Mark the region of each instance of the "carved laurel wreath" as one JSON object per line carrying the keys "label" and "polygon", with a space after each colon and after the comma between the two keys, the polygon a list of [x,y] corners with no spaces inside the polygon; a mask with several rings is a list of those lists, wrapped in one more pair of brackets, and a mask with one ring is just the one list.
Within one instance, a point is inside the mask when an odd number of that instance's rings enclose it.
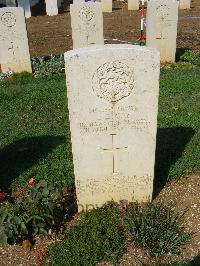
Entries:
{"label": "carved laurel wreath", "polygon": [[9,27],[13,27],[16,23],[16,18],[14,14],[10,12],[5,12],[1,17],[1,21],[4,26]]}
{"label": "carved laurel wreath", "polygon": [[99,67],[95,72],[92,79],[93,90],[97,97],[102,98],[109,102],[113,104],[130,95],[134,88],[134,77],[133,70],[131,69],[125,64],[120,61],[111,61],[113,62],[106,63]]}

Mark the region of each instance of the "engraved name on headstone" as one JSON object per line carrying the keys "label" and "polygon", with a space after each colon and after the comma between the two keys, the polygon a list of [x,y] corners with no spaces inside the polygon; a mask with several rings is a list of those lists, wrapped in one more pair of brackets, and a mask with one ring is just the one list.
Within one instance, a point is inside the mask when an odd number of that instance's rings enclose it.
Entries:
{"label": "engraved name on headstone", "polygon": [[116,201],[123,200],[145,202],[151,200],[153,187],[157,122],[157,117],[159,86],[159,52],[154,49],[128,45],[106,45],[104,46],[92,46],[71,51],[65,53],[65,57],[70,123],[76,187],[79,211],[86,210],[89,206],[97,207],[112,199]]}
{"label": "engraved name on headstone", "polygon": [[25,22],[24,11],[22,8],[18,7],[15,8],[13,7],[6,8],[0,8],[0,62],[2,71],[5,72],[10,69],[16,72],[20,72],[25,71],[32,72],[31,65],[29,49]]}

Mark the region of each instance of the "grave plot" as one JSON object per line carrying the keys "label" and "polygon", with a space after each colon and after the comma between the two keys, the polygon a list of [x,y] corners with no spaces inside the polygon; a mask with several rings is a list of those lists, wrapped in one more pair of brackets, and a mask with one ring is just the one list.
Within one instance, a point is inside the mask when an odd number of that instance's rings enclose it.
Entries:
{"label": "grave plot", "polygon": [[[133,45],[127,40],[135,34],[140,36],[139,25],[133,26],[133,18],[139,19],[139,12],[127,11],[127,5],[120,2],[104,1],[104,33],[103,29],[102,8],[99,3],[85,3],[81,0],[74,1],[71,7],[73,47],[79,48],[72,50],[72,40],[66,22],[68,14],[57,15],[57,3],[60,8],[59,12],[66,11],[66,1],[49,2],[48,12],[52,17],[44,15],[25,19],[22,8],[0,8],[0,60],[3,70],[8,69],[7,73],[0,73],[0,206],[0,266],[14,265],[103,266],[119,265],[124,266],[183,266],[200,265],[199,251],[200,235],[200,180],[200,136],[199,132],[200,118],[199,114],[200,62],[198,31],[192,32],[183,27],[183,21],[194,21],[198,24],[198,3],[192,2],[191,10],[179,11],[178,48],[174,63],[178,4],[176,1],[162,0],[152,0],[147,4],[151,6],[147,12],[147,46]],[[38,57],[43,53],[54,54],[47,58],[30,58],[27,36]],[[180,38],[179,32],[183,32],[192,38],[186,42]],[[29,27],[33,20],[41,28],[31,31]],[[28,3],[24,0],[20,0],[21,6]],[[116,43],[104,45],[104,41]],[[37,6],[42,6],[45,1],[41,1]],[[187,45],[192,50],[184,51]],[[38,31],[43,38],[38,39]],[[182,40],[185,46],[179,46]],[[121,26],[126,21],[126,28]],[[27,32],[25,23],[29,24]],[[170,8],[173,3],[176,9]],[[35,11],[31,10],[33,17]]]}

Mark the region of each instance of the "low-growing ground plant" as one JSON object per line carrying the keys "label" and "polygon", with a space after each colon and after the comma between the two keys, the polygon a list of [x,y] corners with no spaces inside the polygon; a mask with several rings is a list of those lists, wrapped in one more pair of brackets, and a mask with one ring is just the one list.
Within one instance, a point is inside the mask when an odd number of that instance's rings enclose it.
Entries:
{"label": "low-growing ground plant", "polygon": [[67,202],[67,195],[64,189],[60,187],[51,185],[47,185],[47,183],[44,179],[38,182],[33,178],[31,178],[26,186],[17,188],[13,190],[12,195],[7,197],[7,200],[3,201],[0,206],[0,224],[1,230],[0,237],[1,235],[0,243],[4,244],[6,242],[11,243],[15,243],[21,240],[31,238],[39,234],[48,234],[49,230],[55,230],[59,228],[64,222],[67,218],[68,213]]}
{"label": "low-growing ground plant", "polygon": [[45,257],[44,262],[51,265],[67,266],[76,265],[88,266],[88,265],[92,266],[101,261],[110,261],[114,263],[117,261],[120,256],[122,256],[125,250],[125,240],[123,235],[123,231],[120,218],[119,212],[114,203],[110,203],[105,205],[101,208],[94,209],[84,215],[79,225],[73,227],[68,230],[64,239],[56,244],[55,244],[48,249]]}
{"label": "low-growing ground plant", "polygon": [[159,257],[165,254],[178,254],[181,247],[184,244],[191,238],[191,234],[185,231],[183,225],[183,215],[175,214],[172,210],[161,203],[157,203],[149,204],[142,206],[136,203],[133,203],[128,206],[127,211],[125,215],[125,221],[127,228],[129,234],[132,242],[141,247],[147,249],[151,257]]}
{"label": "low-growing ground plant", "polygon": [[181,60],[195,65],[200,66],[200,54],[199,52],[195,52],[190,50],[187,50],[180,58]]}
{"label": "low-growing ground plant", "polygon": [[53,55],[46,57],[41,57],[33,58],[32,61],[32,67],[34,75],[35,76],[45,76],[53,74],[63,73],[65,69],[64,62],[64,55],[62,54],[60,55]]}

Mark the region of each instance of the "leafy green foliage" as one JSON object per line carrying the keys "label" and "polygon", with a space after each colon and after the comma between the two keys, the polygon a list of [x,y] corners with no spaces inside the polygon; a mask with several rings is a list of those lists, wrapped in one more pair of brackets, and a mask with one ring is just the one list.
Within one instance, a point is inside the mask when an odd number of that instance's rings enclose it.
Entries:
{"label": "leafy green foliage", "polygon": [[5,236],[9,242],[14,242],[25,237],[32,237],[38,234],[47,234],[49,229],[53,229],[58,228],[62,225],[67,217],[68,211],[66,203],[67,197],[66,191],[56,186],[49,185],[48,186],[46,180],[42,180],[37,183],[34,182],[33,184],[29,183],[26,187],[15,189],[13,192],[13,194],[7,202],[1,203],[0,208],[0,223],[2,230],[2,242],[6,241],[5,240]]}
{"label": "leafy green foliage", "polygon": [[192,64],[200,66],[200,54],[199,52],[195,52],[190,50],[188,50],[179,58],[183,61],[188,62]]}
{"label": "leafy green foliage", "polygon": [[47,250],[47,254],[45,258],[45,262],[49,262],[53,265],[65,266],[70,265],[81,265],[86,266],[90,265],[92,266],[101,261],[110,261],[115,263],[125,250],[125,246],[122,228],[119,214],[117,209],[113,203],[109,203],[101,208],[94,209],[86,214],[82,219],[79,225],[76,226],[69,229],[65,238],[61,242],[57,243],[52,246]]}
{"label": "leafy green foliage", "polygon": [[125,215],[125,219],[127,226],[127,228],[133,242],[144,248],[148,249],[151,256],[158,257],[164,254],[177,254],[181,246],[187,242],[190,238],[191,234],[184,231],[183,223],[182,219],[183,215],[176,214],[169,208],[160,203],[149,204],[147,205],[141,206],[135,203],[129,205],[127,211]]}
{"label": "leafy green foliage", "polygon": [[52,55],[47,57],[33,58],[32,61],[32,66],[33,72],[35,76],[46,76],[52,74],[59,73],[63,73],[65,68],[64,63],[64,56],[62,55]]}

